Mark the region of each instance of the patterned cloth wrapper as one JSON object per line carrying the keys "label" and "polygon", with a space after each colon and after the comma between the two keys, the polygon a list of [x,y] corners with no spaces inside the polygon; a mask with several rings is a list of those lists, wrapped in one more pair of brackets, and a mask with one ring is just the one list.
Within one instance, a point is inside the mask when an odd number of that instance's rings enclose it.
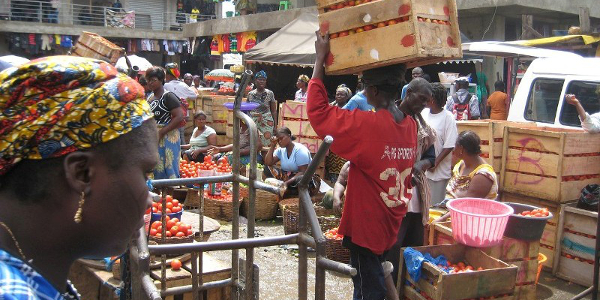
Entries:
{"label": "patterned cloth wrapper", "polygon": [[21,66],[17,69],[12,68],[0,73],[0,175],[7,173],[18,162],[25,159],[37,160],[58,157],[79,150],[88,149],[121,136],[140,126],[144,121],[154,117],[144,96],[144,89],[134,80],[122,73],[118,73],[115,67],[103,61],[87,58],[67,56],[53,56],[35,60]]}

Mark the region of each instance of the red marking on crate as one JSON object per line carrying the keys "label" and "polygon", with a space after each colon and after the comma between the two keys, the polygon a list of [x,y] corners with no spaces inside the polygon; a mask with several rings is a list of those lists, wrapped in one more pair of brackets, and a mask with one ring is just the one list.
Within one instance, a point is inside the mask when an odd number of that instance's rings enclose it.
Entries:
{"label": "red marking on crate", "polygon": [[449,8],[448,6],[444,6],[443,8],[444,12],[445,15],[449,16],[450,12]]}
{"label": "red marking on crate", "polygon": [[404,36],[401,41],[401,43],[404,47],[408,47],[413,46],[415,42],[415,38],[414,34],[411,34]]}
{"label": "red marking on crate", "polygon": [[455,44],[453,39],[451,38],[453,37],[448,37],[447,40],[447,44],[452,47],[456,46],[456,44]]}
{"label": "red marking on crate", "polygon": [[410,4],[404,4],[400,6],[398,13],[401,17],[402,16],[409,13],[411,11],[411,7]]}
{"label": "red marking on crate", "polygon": [[328,66],[332,65],[334,61],[334,57],[332,53],[330,52],[327,56],[326,60],[325,61],[325,65]]}

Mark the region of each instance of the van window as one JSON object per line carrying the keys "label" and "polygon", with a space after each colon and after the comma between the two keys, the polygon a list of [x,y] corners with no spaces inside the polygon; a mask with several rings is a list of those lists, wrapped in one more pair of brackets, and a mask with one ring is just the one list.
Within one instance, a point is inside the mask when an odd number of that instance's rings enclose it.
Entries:
{"label": "van window", "polygon": [[524,119],[531,121],[549,123],[554,123],[562,89],[564,82],[565,81],[561,79],[538,78],[533,81],[528,98]]}
{"label": "van window", "polygon": [[[600,83],[593,82],[571,81],[567,88],[566,94],[574,94],[580,102],[586,112],[592,114],[600,111]],[[561,124],[571,126],[581,126],[576,109],[573,105],[571,105],[564,101],[559,120]]]}

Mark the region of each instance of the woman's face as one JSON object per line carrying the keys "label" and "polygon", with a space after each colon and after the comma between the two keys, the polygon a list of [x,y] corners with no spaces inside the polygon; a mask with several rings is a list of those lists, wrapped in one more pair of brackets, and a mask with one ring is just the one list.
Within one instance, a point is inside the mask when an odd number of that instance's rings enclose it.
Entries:
{"label": "woman's face", "polygon": [[348,99],[347,95],[344,91],[340,90],[338,90],[335,95],[335,99],[338,104],[343,103],[345,103]]}
{"label": "woman's face", "polygon": [[256,87],[262,89],[266,88],[266,82],[267,82],[265,78],[258,78],[255,80],[256,86]]}
{"label": "woman's face", "polygon": [[86,199],[83,209],[83,224],[88,223],[88,228],[86,234],[90,241],[81,241],[81,243],[90,245],[89,255],[96,257],[103,257],[117,255],[124,252],[130,240],[135,237],[144,223],[143,215],[150,208],[152,203],[146,183],[147,177],[152,171],[158,162],[158,154],[157,150],[158,138],[156,126],[153,120],[145,122],[152,122],[153,130],[145,130],[142,139],[145,143],[137,143],[122,153],[124,165],[115,170],[108,168],[105,155],[97,155],[95,160],[90,163],[95,166],[89,195]]}
{"label": "woman's face", "polygon": [[299,89],[301,89],[305,87],[305,82],[304,82],[300,80],[298,80],[296,84],[296,87]]}
{"label": "woman's face", "polygon": [[277,133],[276,138],[277,136],[279,146],[283,148],[287,147],[292,141],[290,136],[284,133]]}
{"label": "woman's face", "polygon": [[154,91],[157,89],[161,86],[162,86],[162,82],[156,77],[147,77],[147,87],[150,91]]}
{"label": "woman's face", "polygon": [[462,160],[464,157],[466,152],[465,151],[463,147],[458,143],[456,143],[454,148],[452,152],[453,157],[457,160],[455,161]]}
{"label": "woman's face", "polygon": [[186,85],[191,86],[191,85],[193,81],[193,77],[191,76],[185,76],[184,79],[184,83],[186,83]]}
{"label": "woman's face", "polygon": [[196,127],[203,128],[206,124],[206,117],[204,116],[200,116],[196,118],[195,119],[195,123]]}

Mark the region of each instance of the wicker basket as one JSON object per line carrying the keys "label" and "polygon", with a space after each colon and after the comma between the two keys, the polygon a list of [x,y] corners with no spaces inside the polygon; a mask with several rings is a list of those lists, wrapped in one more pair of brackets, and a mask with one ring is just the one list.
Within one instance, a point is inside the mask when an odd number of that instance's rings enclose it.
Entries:
{"label": "wicker basket", "polygon": [[330,259],[339,262],[348,264],[350,261],[350,251],[342,245],[342,240],[339,240],[326,238],[326,256]]}
{"label": "wicker basket", "polygon": [[185,197],[184,207],[197,208],[200,206],[200,191],[199,189],[189,188],[187,192],[186,199]]}
{"label": "wicker basket", "polygon": [[194,239],[194,235],[189,235],[191,236],[179,237],[167,237],[164,242],[163,242],[161,237],[149,236],[149,241],[152,241],[158,244],[176,244],[189,243],[193,241]]}
{"label": "wicker basket", "polygon": [[290,209],[294,209],[292,210],[298,211],[299,202],[299,198],[287,198],[289,199],[284,199],[279,202],[279,209],[281,213],[282,217],[283,215],[285,210],[289,208]]}
{"label": "wicker basket", "polygon": [[[312,207],[314,207],[318,220],[320,226],[322,231],[326,231],[333,228],[338,227],[340,222],[340,218],[334,215],[333,209],[327,209],[316,205]],[[283,217],[284,231],[285,234],[290,234],[297,233],[298,231],[299,206],[290,205],[285,208],[282,213]],[[310,227],[308,227],[309,234],[311,231]]]}
{"label": "wicker basket", "polygon": [[213,198],[205,193],[204,204],[204,215],[211,218],[226,221],[231,221],[233,217],[233,206],[232,197],[230,196],[226,199],[221,199]]}
{"label": "wicker basket", "polygon": [[[255,213],[255,220],[269,220],[275,218],[277,214],[278,204],[278,196],[274,194],[261,190],[256,190]],[[243,202],[244,206],[245,215],[248,216],[249,204],[248,198],[244,198]]]}

